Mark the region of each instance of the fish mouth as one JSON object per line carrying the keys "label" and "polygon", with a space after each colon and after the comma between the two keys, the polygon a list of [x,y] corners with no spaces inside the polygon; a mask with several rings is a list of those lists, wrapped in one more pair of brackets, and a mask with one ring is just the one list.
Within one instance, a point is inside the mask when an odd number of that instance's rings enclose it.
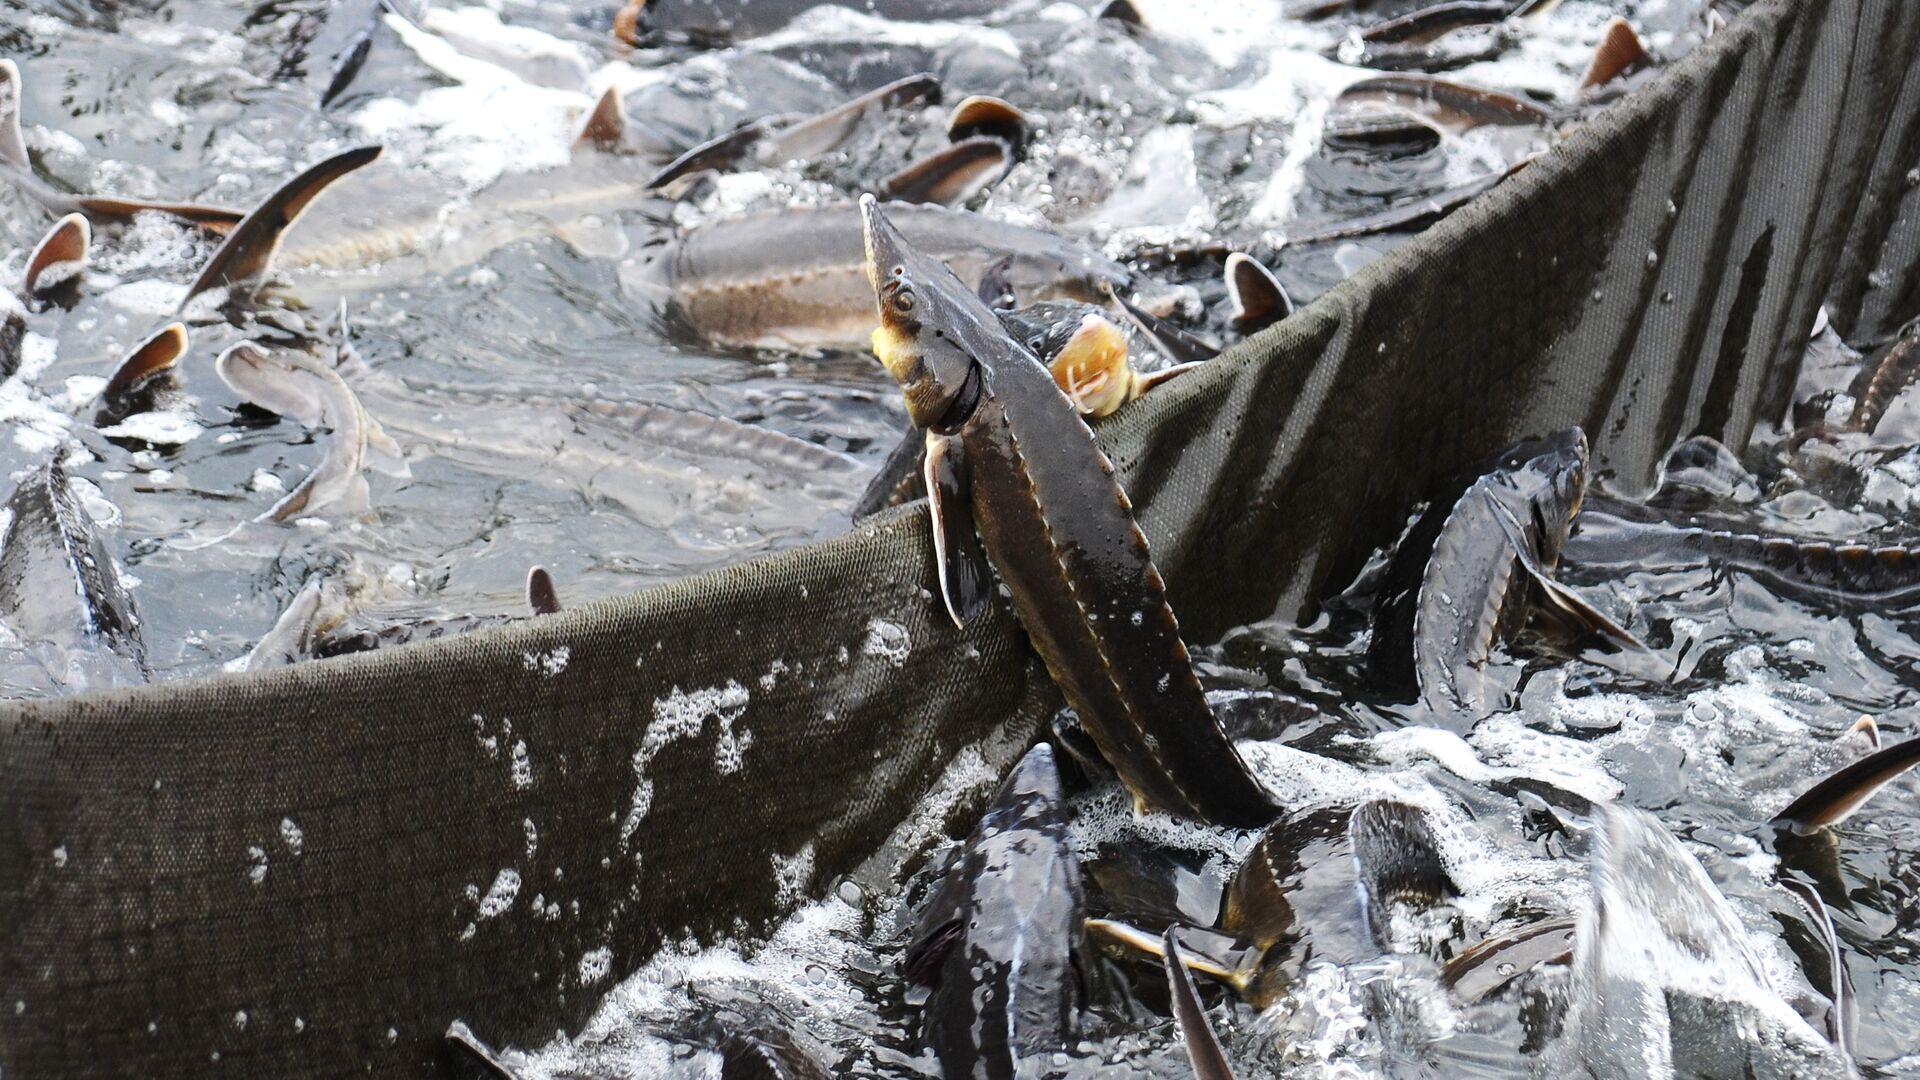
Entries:
{"label": "fish mouth", "polygon": [[1049,365],[1057,386],[1066,394],[1080,413],[1091,418],[1104,418],[1130,399],[1133,380],[1129,365],[1127,340],[1120,328],[1097,313],[1088,313]]}

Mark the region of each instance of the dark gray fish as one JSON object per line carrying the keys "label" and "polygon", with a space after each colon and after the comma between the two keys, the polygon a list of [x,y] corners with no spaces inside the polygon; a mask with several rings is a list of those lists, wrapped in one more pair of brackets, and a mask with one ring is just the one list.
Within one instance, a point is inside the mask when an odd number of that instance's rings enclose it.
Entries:
{"label": "dark gray fish", "polygon": [[[926,1004],[927,1039],[948,1076],[1013,1076],[1025,1058],[1056,1053],[1073,1043],[1081,988],[1073,957],[1081,942],[1082,899],[1078,867],[1071,848],[1066,805],[1050,745],[1041,742],[1026,754],[1001,786],[949,875],[945,896],[952,905],[915,953],[921,970],[933,972],[934,989]],[[928,957],[929,949],[941,955],[936,966]]]}
{"label": "dark gray fish", "polygon": [[1014,610],[1052,677],[1137,802],[1218,824],[1252,828],[1272,819],[1276,808],[1227,740],[1206,704],[1149,548],[1109,463],[1048,369],[1001,325],[998,316],[932,254],[915,248],[869,195],[861,203],[866,229],[866,264],[881,326],[872,336],[875,352],[902,387],[911,419],[928,430],[926,475],[942,601],[958,626],[988,601],[988,553],[1011,594]]}
{"label": "dark gray fish", "polygon": [[751,1016],[736,1008],[726,1008],[716,1012],[707,1023],[708,1036],[718,1047],[722,1058],[720,1080],[828,1080],[829,1073],[814,1057],[799,1045],[771,1010],[759,1009]]}
{"label": "dark gray fish", "polygon": [[1848,818],[1884,787],[1920,763],[1920,737],[1882,749],[1840,769],[1822,780],[1793,801],[1772,820],[1775,828],[1804,834],[1840,823]]}
{"label": "dark gray fish", "polygon": [[320,627],[324,585],[321,577],[315,576],[308,579],[269,631],[250,651],[244,663],[244,669],[250,671],[290,665],[318,655],[318,635]]}
{"label": "dark gray fish", "polygon": [[139,619],[131,593],[122,582],[107,544],[74,492],[56,458],[24,477],[4,508],[4,533],[0,535],[0,629],[10,633],[24,659],[44,670],[50,689],[76,692],[102,686],[135,684],[147,681],[149,673]]}
{"label": "dark gray fish", "polygon": [[1308,226],[1287,234],[1285,242],[1290,245],[1310,244],[1424,227],[1444,217],[1497,185],[1525,165],[1528,159],[1523,159],[1507,170],[1484,177],[1432,195],[1405,200],[1380,211],[1345,220]]}
{"label": "dark gray fish", "polygon": [[1456,135],[1480,126],[1546,126],[1552,122],[1552,115],[1541,107],[1525,99],[1491,89],[1428,76],[1404,74],[1363,79],[1348,86],[1336,100],[1333,109],[1350,109],[1362,105],[1395,109],[1416,115]]}
{"label": "dark gray fish", "polygon": [[1465,27],[1503,22],[1508,16],[1512,5],[1506,0],[1447,0],[1369,26],[1358,33],[1359,40],[1369,43],[1425,44],[1448,32]]}
{"label": "dark gray fish", "polygon": [[1496,646],[1509,641],[1538,613],[1553,613],[1625,647],[1638,646],[1631,636],[1551,578],[1585,493],[1587,454],[1585,433],[1574,427],[1551,438],[1519,442],[1487,463],[1478,477],[1462,477],[1432,501],[1395,550],[1379,590],[1368,656],[1369,671],[1382,688],[1402,695],[1415,688],[1438,717],[1463,716],[1469,723],[1489,707],[1485,670]]}
{"label": "dark gray fish", "polygon": [[260,284],[270,272],[272,261],[284,235],[312,201],[337,179],[376,160],[383,150],[378,146],[365,146],[345,151],[315,164],[282,185],[236,225],[188,289],[182,307],[207,290],[219,288],[244,289]]}
{"label": "dark gray fish", "polygon": [[1170,928],[1164,935],[1163,964],[1177,1023],[1197,1080],[1233,1080],[1233,1072],[1207,1017],[1192,976],[1182,959],[1177,933]]}
{"label": "dark gray fish", "polygon": [[[701,341],[730,346],[863,349],[876,326],[872,289],[866,280],[861,220],[856,205],[836,204],[750,215],[696,227],[668,245],[654,261],[621,272],[622,285],[629,295],[652,305],[671,330]],[[1023,303],[1062,298],[1100,302],[1103,284],[1125,289],[1132,280],[1127,269],[1066,238],[960,211],[925,205],[891,204],[886,214],[916,248],[942,261],[972,287],[996,261],[1007,260],[1006,281]]]}
{"label": "dark gray fish", "polygon": [[1460,893],[1448,874],[1424,813],[1412,805],[1388,800],[1370,800],[1355,807],[1348,821],[1348,839],[1367,918],[1376,936],[1383,944],[1388,940],[1388,922],[1393,904],[1404,903],[1427,908]]}
{"label": "dark gray fish", "polygon": [[358,75],[370,53],[374,35],[388,6],[383,0],[368,5],[368,11],[357,28],[346,27],[346,37],[338,49],[331,55],[332,63],[329,78],[318,99],[319,106],[323,111],[340,99]]}
{"label": "dark gray fish", "polygon": [[92,219],[120,220],[148,210],[172,215],[188,222],[221,231],[234,227],[244,216],[239,211],[199,204],[130,199],[107,195],[78,195],[59,189],[35,173],[21,130],[21,73],[11,59],[0,59],[0,176],[55,214],[81,213]]}

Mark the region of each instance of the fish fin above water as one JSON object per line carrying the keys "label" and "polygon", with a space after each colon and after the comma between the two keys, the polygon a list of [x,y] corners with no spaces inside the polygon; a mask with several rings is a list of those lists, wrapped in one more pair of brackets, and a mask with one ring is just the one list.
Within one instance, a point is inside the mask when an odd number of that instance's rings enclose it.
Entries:
{"label": "fish fin above water", "polygon": [[245,212],[229,208],[201,204],[132,199],[113,196],[76,196],[71,202],[91,217],[117,220],[130,218],[141,212],[157,212],[171,216],[215,233],[227,234],[245,218]]}
{"label": "fish fin above water", "polygon": [[182,306],[199,294],[211,289],[255,284],[266,276],[286,230],[292,226],[309,204],[339,178],[376,160],[382,152],[382,146],[362,146],[337,154],[310,167],[278,188],[236,226],[189,287]]}
{"label": "fish fin above water", "polygon": [[789,161],[811,159],[839,148],[872,116],[880,112],[927,102],[938,102],[942,88],[937,77],[929,73],[918,73],[894,81],[817,115],[781,127],[756,149],[756,155],[763,163],[774,164]]}
{"label": "fish fin above water", "polygon": [[1032,129],[1032,122],[1023,112],[1002,99],[986,95],[972,95],[960,102],[948,116],[948,135],[950,143],[957,144],[981,137],[990,137],[1003,143],[1007,148],[1010,160],[1023,154]]}
{"label": "fish fin above water", "polygon": [[1482,489],[1481,493],[1520,565],[1541,593],[1549,620],[1564,621],[1581,633],[1595,636],[1612,649],[1651,656],[1651,652],[1640,639],[1570,589],[1553,579],[1539,562],[1511,510],[1488,490]]}
{"label": "fish fin above water", "polygon": [[554,582],[549,572],[542,566],[530,567],[525,588],[528,606],[535,615],[556,614],[562,610]]}
{"label": "fish fin above water", "polygon": [[1638,35],[1626,20],[1616,16],[1606,26],[1590,62],[1577,87],[1583,93],[1600,87],[1648,62],[1649,57]]}
{"label": "fish fin above water", "polygon": [[923,474],[928,495],[937,568],[943,602],[956,627],[964,629],[967,621],[987,603],[991,578],[987,563],[975,532],[965,463],[960,438],[928,433]]}
{"label": "fish fin above water", "polygon": [[1772,819],[1775,829],[1804,834],[1843,822],[1884,787],[1920,763],[1920,738],[1913,738],[1878,751],[1833,772],[1797,798]]}
{"label": "fish fin above water", "polygon": [[1208,360],[1219,354],[1219,348],[1134,304],[1118,291],[1108,287],[1107,294],[1130,322],[1146,336],[1162,354],[1177,363],[1184,363]]}
{"label": "fish fin above water", "polygon": [[1287,317],[1295,310],[1291,298],[1268,268],[1247,254],[1235,251],[1227,256],[1224,275],[1232,307],[1232,317],[1235,323],[1246,329],[1258,329]]}
{"label": "fish fin above water", "polygon": [[1348,820],[1348,837],[1364,899],[1375,913],[1396,901],[1428,906],[1460,893],[1449,875],[1423,811],[1408,803],[1372,798],[1355,807]]}
{"label": "fish fin above water", "polygon": [[1146,23],[1144,17],[1132,0],[1108,0],[1095,17],[1099,19],[1116,21],[1132,29],[1145,29]]}
{"label": "fish fin above water", "polygon": [[626,123],[619,86],[609,85],[599,98],[588,116],[574,146],[590,146],[605,151],[617,150],[625,139]]}
{"label": "fish fin above water", "polygon": [[1190,972],[1183,962],[1176,931],[1170,927],[1164,935],[1162,960],[1175,1016],[1196,1080],[1233,1080],[1233,1073],[1209,1021]]}
{"label": "fish fin above water", "polygon": [[133,396],[173,369],[189,346],[189,335],[184,323],[174,322],[165,326],[136,346],[110,377],[101,393],[101,399],[111,410],[124,405]]}
{"label": "fish fin above water", "polygon": [[22,291],[27,297],[38,298],[75,280],[86,265],[91,239],[91,230],[87,219],[80,213],[70,213],[58,220],[29,255],[22,279]]}
{"label": "fish fin above water", "polygon": [[1136,373],[1134,383],[1136,397],[1164,385],[1181,375],[1200,369],[1207,361],[1193,361],[1174,365],[1151,373]]}
{"label": "fish fin above water", "polygon": [[875,192],[883,200],[911,203],[928,203],[951,207],[963,205],[1004,177],[1013,164],[1013,154],[1007,144],[995,137],[977,136],[952,144],[893,173],[876,185]]}
{"label": "fish fin above water", "polygon": [[500,1054],[474,1034],[464,1022],[455,1020],[448,1028],[444,1037],[444,1058],[450,1067],[449,1072],[458,1080],[521,1080],[521,1075],[503,1060]]}
{"label": "fish fin above water", "polygon": [[770,135],[786,117],[770,117],[746,123],[732,131],[697,145],[686,151],[655,173],[646,183],[645,188],[656,190],[703,171],[729,169],[751,156],[762,141]]}
{"label": "fish fin above water", "polygon": [[323,582],[319,575],[309,578],[270,629],[248,654],[244,662],[244,671],[255,671],[293,664],[314,656],[317,625],[322,600]]}
{"label": "fish fin above water", "polygon": [[1882,740],[1878,724],[1871,715],[1863,713],[1850,727],[1846,734],[1860,733],[1872,749],[1877,751],[1882,748]]}
{"label": "fish fin above water", "polygon": [[1816,889],[1802,881],[1785,879],[1780,882],[1793,894],[1810,916],[1816,941],[1823,951],[1829,977],[1827,990],[1829,1002],[1827,1017],[1827,1033],[1830,1041],[1845,1057],[1852,1058],[1857,1026],[1857,1010],[1849,973],[1844,961],[1841,942],[1837,934],[1830,912]]}
{"label": "fish fin above water", "polygon": [[922,471],[926,447],[925,431],[912,427],[892,450],[851,510],[854,521],[860,521],[890,507],[900,505],[924,495]]}
{"label": "fish fin above water", "polygon": [[1471,1004],[1496,993],[1511,981],[1542,965],[1571,963],[1578,922],[1570,918],[1543,921],[1485,939],[1462,951],[1447,962],[1442,971],[1441,980],[1461,1001]]}

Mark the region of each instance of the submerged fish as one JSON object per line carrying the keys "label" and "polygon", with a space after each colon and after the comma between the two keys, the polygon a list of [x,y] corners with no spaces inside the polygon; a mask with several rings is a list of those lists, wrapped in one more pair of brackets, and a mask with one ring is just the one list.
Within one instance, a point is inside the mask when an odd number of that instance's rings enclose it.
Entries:
{"label": "submerged fish", "polygon": [[[872,290],[866,279],[861,214],[853,204],[836,204],[750,215],[701,226],[674,240],[650,262],[621,271],[622,286],[629,295],[652,304],[671,333],[734,347],[862,348],[876,326]],[[1022,305],[1046,299],[1102,300],[1102,284],[1124,289],[1132,279],[1124,267],[1062,237],[960,211],[925,205],[888,204],[886,213],[914,247],[943,262],[972,289],[992,265],[1006,259],[1005,280]]]}
{"label": "submerged fish", "polygon": [[[56,459],[29,472],[0,511],[0,641],[21,657],[20,673],[35,672],[26,684],[37,689],[76,692],[97,687],[145,682],[149,675],[139,616],[106,543]],[[5,681],[15,683],[18,676],[9,673]]]}
{"label": "submerged fish", "polygon": [[934,987],[926,1005],[926,1037],[948,1077],[1027,1075],[1030,1059],[1055,1055],[1074,1041],[1080,1001],[1080,977],[1074,958],[1083,934],[1080,872],[1070,843],[1067,808],[1051,746],[1042,742],[1027,753],[1004,781],[929,907],[907,962],[909,973]]}
{"label": "submerged fish", "polygon": [[873,334],[873,349],[902,387],[913,423],[927,429],[926,475],[942,600],[958,626],[989,600],[988,554],[1011,592],[1014,609],[1052,677],[1138,804],[1217,823],[1251,828],[1272,819],[1276,808],[1226,738],[1206,704],[1148,546],[1109,463],[1044,364],[1004,330],[994,312],[935,258],[915,247],[870,195],[862,200],[867,267],[881,325]]}

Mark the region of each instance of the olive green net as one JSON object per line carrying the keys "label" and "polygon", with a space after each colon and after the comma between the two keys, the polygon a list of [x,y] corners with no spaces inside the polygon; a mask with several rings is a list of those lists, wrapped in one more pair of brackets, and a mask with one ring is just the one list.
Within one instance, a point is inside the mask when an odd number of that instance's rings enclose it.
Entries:
{"label": "olive green net", "polygon": [[[804,897],[853,872],[883,873],[947,824],[921,811],[931,789],[941,812],[968,813],[1059,702],[1004,603],[960,634],[939,611],[924,507],[913,504],[831,541],[643,593],[500,629],[353,658],[0,708],[0,1071],[5,1077],[416,1074],[439,1068],[440,1034],[458,1017],[496,1042],[531,1045],[579,1025],[603,992],[668,940],[754,934]],[[1518,175],[1277,327],[1133,406],[1099,433],[1138,509],[1188,639],[1205,642],[1252,618],[1303,612],[1395,532],[1432,484],[1514,438],[1579,423],[1591,434],[1599,469],[1629,486],[1646,481],[1662,449],[1698,431],[1741,445],[1758,419],[1780,416],[1818,306],[1856,344],[1888,335],[1920,301],[1920,7],[1909,0],[1768,0]]]}

